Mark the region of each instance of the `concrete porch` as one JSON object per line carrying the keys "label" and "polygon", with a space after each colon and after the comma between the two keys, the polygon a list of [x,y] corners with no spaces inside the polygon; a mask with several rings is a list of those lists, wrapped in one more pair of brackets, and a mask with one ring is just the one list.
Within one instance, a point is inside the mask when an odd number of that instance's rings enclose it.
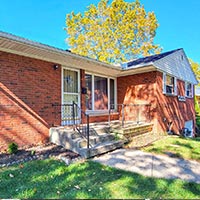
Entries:
{"label": "concrete porch", "polygon": [[[147,137],[152,134],[153,124],[151,123],[139,123],[139,124],[131,122],[126,122],[123,127],[120,120],[116,120],[109,123],[107,122],[89,123],[89,146],[88,143],[88,139],[84,133],[85,125],[80,128],[83,134],[80,134],[77,130],[73,129],[73,126],[66,126],[54,127],[50,128],[49,134],[50,138],[50,142],[60,145],[77,153],[81,155],[82,157],[87,158],[102,154],[120,148],[126,143],[131,143],[132,147],[144,146],[144,139],[140,139]],[[142,144],[137,142],[138,139],[142,141]],[[149,143],[149,138],[148,141]]]}

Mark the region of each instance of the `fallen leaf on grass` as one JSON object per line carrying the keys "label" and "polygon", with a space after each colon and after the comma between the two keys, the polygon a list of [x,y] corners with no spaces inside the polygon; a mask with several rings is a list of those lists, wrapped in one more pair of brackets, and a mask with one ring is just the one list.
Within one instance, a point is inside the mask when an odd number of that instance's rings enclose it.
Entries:
{"label": "fallen leaf on grass", "polygon": [[19,165],[20,168],[24,168],[24,165],[22,164]]}
{"label": "fallen leaf on grass", "polygon": [[75,189],[79,189],[81,188],[77,185],[73,187],[77,188]]}
{"label": "fallen leaf on grass", "polygon": [[9,175],[12,179],[14,176],[13,174],[9,174]]}

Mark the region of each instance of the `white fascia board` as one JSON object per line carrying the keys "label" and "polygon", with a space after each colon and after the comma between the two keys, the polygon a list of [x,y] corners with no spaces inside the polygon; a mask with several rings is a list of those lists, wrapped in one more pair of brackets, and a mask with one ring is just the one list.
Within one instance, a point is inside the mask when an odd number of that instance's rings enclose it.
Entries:
{"label": "white fascia board", "polygon": [[154,65],[154,63],[153,62],[149,62],[147,63],[143,63],[136,65],[124,68],[123,70],[122,68],[123,71],[128,70],[135,69],[143,67],[147,67],[148,66]]}
{"label": "white fascia board", "polygon": [[123,76],[127,76],[131,75],[144,73],[153,71],[157,71],[157,69],[154,65],[150,64],[148,65],[142,66],[140,67],[127,69],[125,70],[121,70],[121,71],[118,75],[118,77]]}

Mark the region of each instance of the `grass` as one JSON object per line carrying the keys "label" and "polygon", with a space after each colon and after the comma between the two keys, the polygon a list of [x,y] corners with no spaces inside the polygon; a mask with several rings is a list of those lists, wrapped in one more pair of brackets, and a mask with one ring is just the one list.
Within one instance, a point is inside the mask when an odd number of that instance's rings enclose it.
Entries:
{"label": "grass", "polygon": [[121,198],[169,198],[178,199],[200,198],[200,184],[190,183],[179,180],[169,180],[152,178],[104,166],[96,162],[89,161],[82,163],[78,163],[67,166],[62,162],[50,159],[45,160],[28,162],[22,165],[17,165],[10,167],[0,169],[0,198],[14,198],[21,199],[32,198],[39,199],[43,198],[48,199],[52,198],[54,199],[65,198],[69,199],[80,198],[96,198],[101,199],[116,198],[120,199]]}
{"label": "grass", "polygon": [[143,150],[147,152],[150,152],[160,154],[169,154],[175,157],[177,157],[185,159],[195,160],[200,161],[200,138],[185,138],[170,136],[167,137],[162,140],[157,141],[149,146],[142,149]]}

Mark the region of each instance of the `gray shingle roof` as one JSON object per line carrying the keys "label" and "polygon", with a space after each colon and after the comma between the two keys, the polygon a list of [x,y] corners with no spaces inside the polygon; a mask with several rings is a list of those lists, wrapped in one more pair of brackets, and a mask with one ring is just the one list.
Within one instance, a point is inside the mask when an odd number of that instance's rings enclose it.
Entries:
{"label": "gray shingle roof", "polygon": [[178,49],[158,54],[137,59],[123,64],[123,70],[130,69],[144,68],[148,66],[153,66],[158,70],[176,77],[181,80],[189,82],[193,84],[197,84],[198,82],[193,71],[185,53],[183,49],[182,48]]}
{"label": "gray shingle roof", "polygon": [[154,62],[166,56],[168,56],[168,55],[180,50],[181,49],[177,49],[175,50],[174,50],[158,54],[154,55],[141,58],[131,61],[127,63],[127,67],[131,67],[135,65],[144,64],[151,63],[149,62]]}

